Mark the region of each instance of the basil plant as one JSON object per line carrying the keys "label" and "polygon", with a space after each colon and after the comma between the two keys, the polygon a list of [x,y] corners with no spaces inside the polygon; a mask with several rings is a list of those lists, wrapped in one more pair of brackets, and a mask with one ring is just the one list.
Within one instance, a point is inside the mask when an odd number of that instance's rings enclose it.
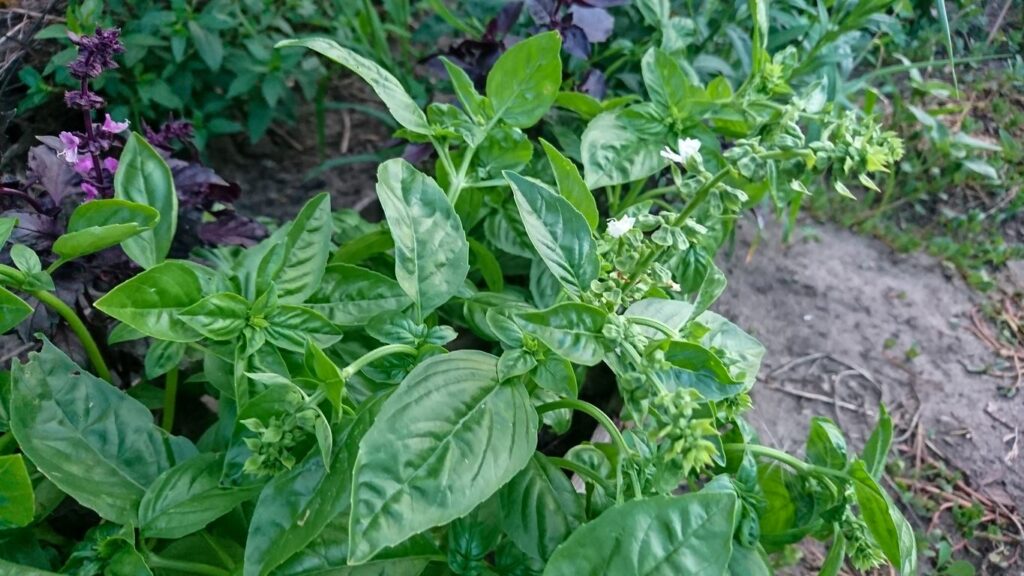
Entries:
{"label": "basil plant", "polygon": [[[709,308],[726,284],[712,258],[736,216],[766,185],[802,188],[816,174],[832,179],[887,168],[899,143],[865,123],[834,119],[810,142],[798,123],[825,110],[816,87],[804,95],[782,89],[784,71],[765,60],[735,94],[724,80],[703,86],[655,48],[643,58],[647,96],[593,103],[561,90],[560,36],[551,31],[517,43],[495,63],[481,95],[461,68],[447,64],[459,105],[432,103],[423,111],[386,70],[327,39],[288,41],[279,46],[312,48],[362,77],[384,102],[406,139],[431,149],[436,160],[426,173],[401,158],[385,161],[377,170],[377,193],[386,221],[372,224],[347,211],[333,213],[327,194],[316,196],[290,221],[257,246],[208,249],[190,261],[170,260],[149,237],[163,219],[125,247],[145,269],[94,302],[97,310],[118,321],[114,337],[147,343],[147,379],[164,378],[163,428],[139,400],[84,370],[49,341],[25,363],[15,363],[4,391],[4,427],[19,449],[0,470],[0,525],[37,539],[53,506],[32,505],[66,495],[102,518],[75,547],[63,570],[73,574],[338,575],[754,575],[771,573],[769,554],[809,537],[829,542],[822,574],[838,574],[845,563],[866,570],[889,562],[901,575],[917,573],[913,530],[880,484],[894,428],[884,411],[864,450],[856,454],[829,419],[813,419],[802,459],[762,444],[744,418],[764,351],[756,339]],[[172,435],[175,389],[179,381],[202,387],[216,405],[217,420],[200,435]],[[589,109],[590,118],[576,151],[551,143],[539,123],[554,105]],[[143,170],[137,188],[146,191],[159,170]]]}

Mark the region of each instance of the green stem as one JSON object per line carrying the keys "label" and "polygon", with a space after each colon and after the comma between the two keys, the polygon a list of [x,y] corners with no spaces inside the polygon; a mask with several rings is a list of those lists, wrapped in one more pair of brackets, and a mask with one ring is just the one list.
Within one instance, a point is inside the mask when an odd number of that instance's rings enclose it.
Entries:
{"label": "green stem", "polygon": [[753,444],[726,444],[723,449],[727,452],[741,452],[745,451],[757,456],[765,457],[783,463],[803,474],[812,475],[816,474],[830,476],[851,482],[854,480],[846,473],[842,471],[810,464],[782,451],[765,446]]}
{"label": "green stem", "polygon": [[112,377],[95,341],[83,322],[71,308],[56,296],[43,290],[38,290],[31,293],[35,298],[55,311],[64,319],[80,341],[97,375],[107,381],[112,383]]}
{"label": "green stem", "polygon": [[606,479],[602,477],[595,471],[591,469],[570,460],[559,457],[549,457],[545,458],[551,463],[563,469],[570,471],[587,480],[599,486],[607,492],[611,492]]}
{"label": "green stem", "polygon": [[674,338],[678,335],[677,331],[656,320],[638,316],[629,316],[629,320],[634,323],[651,328],[665,335],[669,338]]}
{"label": "green stem", "polygon": [[159,568],[203,576],[232,576],[229,570],[205,564],[162,557],[152,552],[147,552],[145,559],[149,567],[154,568]]}
{"label": "green stem", "polygon": [[165,375],[165,385],[163,409],[162,420],[162,428],[168,432],[172,431],[175,416],[176,400],[179,375],[179,371],[177,367],[174,367]]}
{"label": "green stem", "polygon": [[399,344],[391,344],[373,350],[365,354],[351,363],[341,371],[341,376],[344,381],[356,374],[366,366],[375,361],[386,356],[394,354],[403,354],[414,355],[418,354],[418,350],[411,346]]}
{"label": "green stem", "polygon": [[[538,415],[561,409],[568,409],[582,412],[592,417],[608,432],[619,453],[617,472],[617,483],[618,489],[617,500],[622,501],[622,489],[621,474],[622,464],[632,452],[626,444],[621,432],[608,415],[596,406],[585,401],[574,399],[562,399],[537,406]],[[635,496],[639,497],[641,493],[639,482],[634,470],[630,468],[630,474]]]}

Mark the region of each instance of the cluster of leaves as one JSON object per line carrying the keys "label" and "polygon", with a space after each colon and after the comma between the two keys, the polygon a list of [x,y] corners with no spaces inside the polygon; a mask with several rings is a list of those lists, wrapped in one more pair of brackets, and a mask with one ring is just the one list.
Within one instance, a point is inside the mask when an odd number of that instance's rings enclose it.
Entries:
{"label": "cluster of leaves", "polygon": [[[3,537],[0,561],[79,574],[476,574],[769,574],[768,554],[810,536],[832,542],[823,574],[838,574],[846,559],[862,570],[888,561],[904,575],[917,572],[913,530],[879,484],[893,433],[885,412],[863,451],[856,455],[828,419],[813,420],[803,460],[761,444],[744,418],[765,348],[710,307],[726,285],[712,258],[730,223],[754,196],[797,187],[818,173],[838,179],[890,168],[898,143],[871,123],[830,116],[820,88],[784,90],[789,65],[766,54],[767,24],[755,27],[752,76],[736,91],[724,77],[704,86],[662,50],[650,48],[640,62],[647,95],[607,102],[564,92],[560,34],[552,30],[518,42],[497,58],[480,94],[462,68],[444,61],[460,103],[419,107],[395,77],[373,62],[326,38],[282,42],[282,53],[307,47],[350,69],[369,83],[401,128],[399,134],[434,151],[433,177],[400,158],[379,165],[376,188],[386,222],[370,224],[349,213],[333,214],[327,195],[316,196],[291,220],[255,246],[206,248],[189,260],[168,259],[177,211],[161,156],[133,151],[136,180],[115,187],[158,217],[128,237],[113,220],[91,221],[66,243],[77,252],[118,244],[144,271],[108,291],[93,307],[118,321],[109,339],[146,344],[146,379],[164,378],[163,427],[143,404],[104,380],[128,382],[132,374],[108,374],[89,334],[77,331],[100,378],[87,373],[50,342],[4,378],[1,441],[21,452],[9,457],[10,482],[1,482]],[[65,494],[103,519],[69,553],[59,554],[45,534],[47,517]],[[178,381],[200,386],[217,402],[218,419],[195,440],[172,434]],[[566,150],[535,136],[555,105],[587,125],[578,148],[583,174]],[[540,438],[567,436],[581,415],[598,423],[610,439],[557,448]],[[604,409],[579,398],[585,383],[611,378],[617,393]],[[29,282],[44,273],[18,249],[20,266],[2,276]],[[805,116],[822,123],[818,138],[807,138],[799,123]],[[25,307],[4,294],[13,318]]]}
{"label": "cluster of leaves", "polygon": [[[259,0],[198,2],[190,0],[105,1],[75,0],[68,3],[66,22],[45,27],[36,38],[66,41],[67,33],[86,34],[105,26],[123,26],[126,51],[124,65],[97,85],[97,90],[116,104],[110,111],[116,116],[157,123],[171,113],[188,120],[195,128],[195,144],[203,150],[209,137],[245,132],[253,141],[262,138],[274,120],[292,120],[299,100],[323,100],[326,69],[315,59],[273,50],[274,42],[297,34],[317,33],[346,40],[378,58],[388,57],[389,64],[402,61],[392,54],[384,30],[395,23],[404,26],[410,14],[409,0],[390,0],[384,13],[395,20],[384,23],[370,0],[355,2],[327,0],[299,0],[284,2]],[[27,66],[19,74],[29,91],[18,108],[25,112],[75,84],[62,67],[75,55],[75,47],[70,45],[53,57],[41,71]],[[402,71],[408,67],[395,64],[388,67]]]}

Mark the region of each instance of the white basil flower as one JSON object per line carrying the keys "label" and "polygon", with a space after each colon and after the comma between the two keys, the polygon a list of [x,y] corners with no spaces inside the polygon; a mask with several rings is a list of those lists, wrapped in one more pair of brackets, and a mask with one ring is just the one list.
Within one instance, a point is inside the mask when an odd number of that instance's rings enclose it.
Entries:
{"label": "white basil flower", "polygon": [[691,138],[680,138],[677,144],[678,152],[672,150],[670,147],[666,146],[660,153],[661,156],[669,160],[680,164],[685,165],[689,159],[699,154],[699,150],[701,146],[701,141]]}
{"label": "white basil flower", "polygon": [[632,229],[636,221],[636,217],[624,216],[620,219],[608,219],[607,232],[612,238],[618,238],[624,235]]}

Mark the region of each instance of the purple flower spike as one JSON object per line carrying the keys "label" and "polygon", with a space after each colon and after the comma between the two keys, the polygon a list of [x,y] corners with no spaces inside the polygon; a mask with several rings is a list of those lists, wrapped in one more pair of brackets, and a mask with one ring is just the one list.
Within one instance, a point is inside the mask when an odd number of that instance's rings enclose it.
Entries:
{"label": "purple flower spike", "polygon": [[114,173],[116,172],[119,164],[117,158],[110,157],[103,159],[103,164],[107,171]]}
{"label": "purple flower spike", "polygon": [[80,139],[71,132],[64,131],[59,133],[59,139],[65,148],[56,154],[67,162],[74,165],[78,163],[79,159],[79,152],[78,148],[81,143]]}
{"label": "purple flower spike", "polygon": [[104,99],[97,94],[87,89],[69,91],[65,93],[65,103],[69,108],[83,110],[90,110],[99,109],[104,106]]}
{"label": "purple flower spike", "polygon": [[80,185],[84,193],[85,191],[86,201],[96,199],[99,195],[99,189],[92,184],[88,182],[84,182]]}
{"label": "purple flower spike", "polygon": [[78,161],[74,165],[74,170],[78,173],[84,176],[88,176],[89,172],[93,170],[94,165],[92,157],[89,155],[80,155]]}
{"label": "purple flower spike", "polygon": [[95,78],[107,70],[115,69],[119,66],[114,59],[116,55],[124,52],[125,48],[119,40],[120,29],[116,28],[98,29],[94,35],[79,36],[69,32],[69,40],[78,47],[78,56],[68,66],[71,75],[80,80]]}
{"label": "purple flower spike", "polygon": [[123,122],[117,122],[112,119],[109,113],[105,115],[105,119],[102,125],[102,130],[110,134],[117,134],[129,129],[130,123],[127,119]]}

